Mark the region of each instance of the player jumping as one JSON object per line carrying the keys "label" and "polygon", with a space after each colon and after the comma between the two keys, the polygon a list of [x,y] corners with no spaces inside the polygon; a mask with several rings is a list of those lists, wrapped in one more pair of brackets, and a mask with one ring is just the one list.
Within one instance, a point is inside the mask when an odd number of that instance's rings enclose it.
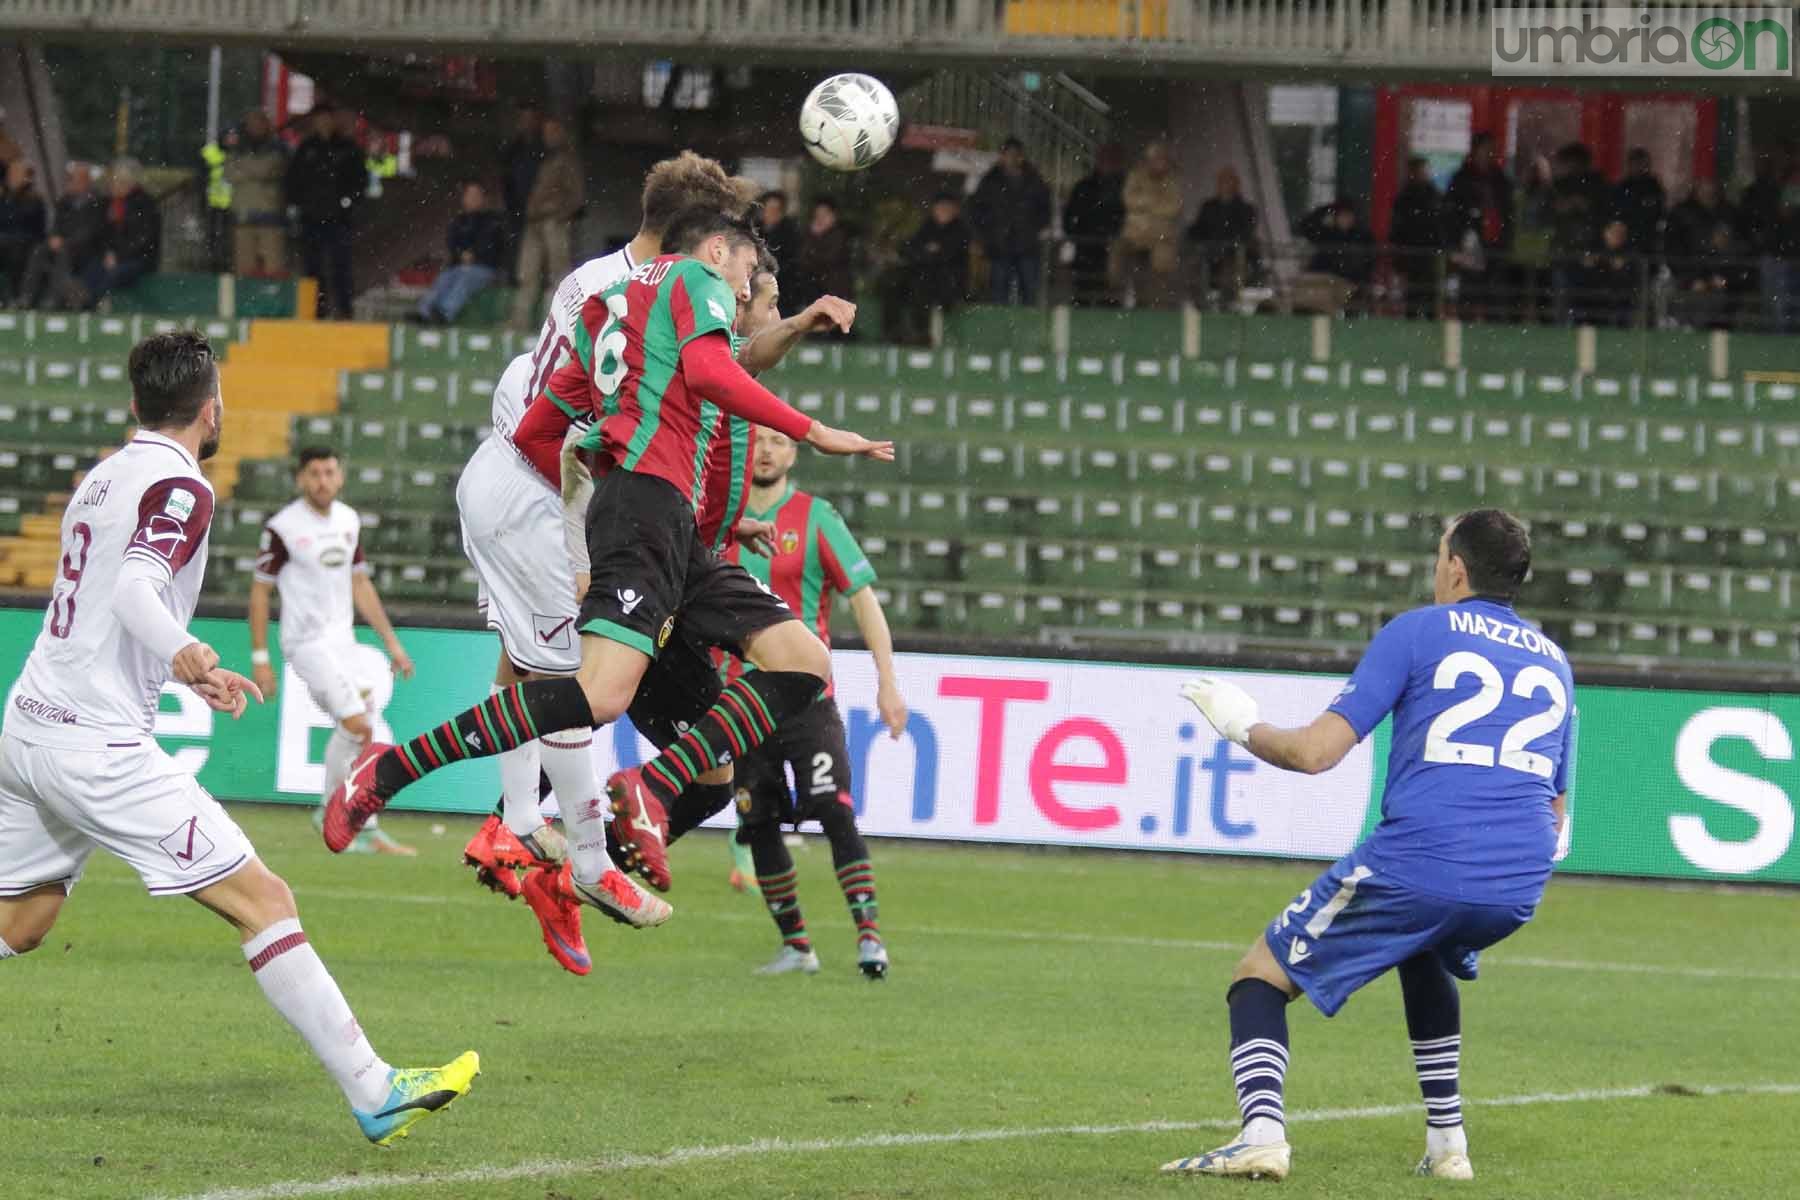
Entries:
{"label": "player jumping", "polygon": [[1459,1093],[1460,1019],[1457,979],[1476,979],[1478,952],[1515,932],[1533,917],[1561,848],[1573,751],[1572,676],[1564,651],[1521,620],[1511,606],[1530,569],[1530,542],[1522,525],[1503,511],[1483,508],[1457,517],[1438,543],[1433,605],[1400,615],[1380,631],[1337,699],[1310,726],[1287,730],[1259,722],[1257,702],[1232,682],[1205,676],[1182,689],[1219,733],[1275,767],[1315,774],[1332,768],[1391,712],[1394,722],[1381,821],[1369,838],[1327,870],[1270,924],[1238,965],[1229,991],[1230,1061],[1243,1124],[1239,1137],[1220,1149],[1165,1164],[1164,1171],[1280,1180],[1290,1173],[1282,1090],[1289,1059],[1286,1005],[1302,991],[1328,1018],[1357,990],[1396,967],[1427,1121],[1426,1151],[1416,1173],[1442,1179],[1473,1179]]}
{"label": "player jumping", "polygon": [[151,734],[161,689],[171,676],[218,710],[238,717],[258,691],[252,681],[218,666],[219,656],[185,629],[201,590],[215,497],[198,464],[217,451],[224,414],[216,361],[207,340],[191,331],[156,335],[133,348],[128,365],[137,435],[89,474],[64,514],[60,571],[41,634],[7,700],[0,746],[0,962],[40,946],[94,849],[103,848],[131,865],[152,895],[188,895],[236,927],[249,968],[268,1001],[289,1021],[341,1089],[365,1137],[384,1146],[405,1135],[412,1124],[468,1092],[480,1064],[473,1050],[440,1068],[397,1071],[378,1056],[302,929],[291,892],[263,863],[225,810],[157,744]]}
{"label": "player jumping", "polygon": [[[666,239],[676,252],[639,266],[628,281],[587,302],[582,327],[593,348],[592,371],[560,369],[550,388],[564,399],[579,394],[601,419],[603,468],[587,520],[592,578],[581,610],[582,664],[576,679],[533,680],[509,689],[401,746],[363,757],[346,788],[329,803],[324,831],[328,847],[341,852],[365,820],[405,785],[450,762],[497,753],[546,733],[610,722],[624,714],[661,646],[668,642],[678,610],[700,640],[735,644],[759,670],[725,687],[715,707],[641,771],[622,772],[608,788],[640,820],[651,796],[666,806],[694,778],[754,749],[784,720],[814,700],[829,679],[829,656],[807,628],[739,568],[719,561],[701,538],[695,518],[706,452],[716,428],[716,409],[803,438],[823,451],[892,461],[893,447],[811,421],[756,384],[731,355],[730,328],[760,251],[756,234],[744,221],[698,210],[673,224]],[[605,813],[595,804],[565,809],[573,849],[604,844]],[[589,903],[594,880],[581,878],[579,858],[572,886]],[[541,396],[524,422],[544,409]]]}
{"label": "player jumping", "polygon": [[[760,969],[764,974],[820,970],[797,899],[797,871],[782,834],[782,825],[817,820],[830,841],[837,877],[858,933],[858,967],[871,978],[884,978],[890,961],[878,928],[875,886],[867,846],[855,823],[846,735],[841,715],[829,691],[779,729],[774,737],[736,764],[741,826],[736,838],[751,848],[758,885],[785,944],[776,958]],[[908,713],[895,679],[891,634],[873,585],[876,574],[835,508],[826,501],[798,489],[789,478],[798,452],[794,442],[776,430],[759,431],[747,517],[774,525],[769,556],[738,545],[726,553],[774,591],[827,646],[833,595],[846,595],[859,630],[874,659],[878,675],[877,712],[893,738],[904,732]]]}
{"label": "player jumping", "polygon": [[[374,737],[374,680],[360,676],[353,627],[359,613],[382,639],[394,674],[411,679],[415,669],[386,615],[362,549],[358,512],[338,499],[344,475],[335,450],[313,446],[300,451],[294,479],[301,496],[273,515],[264,527],[253,576],[248,609],[254,679],[264,696],[272,699],[278,687],[268,648],[271,589],[280,590],[283,654],[320,709],[336,723],[324,749],[324,783],[318,812],[322,821],[323,801],[344,781],[357,756]],[[395,841],[371,822],[352,848],[408,856],[417,852]]]}

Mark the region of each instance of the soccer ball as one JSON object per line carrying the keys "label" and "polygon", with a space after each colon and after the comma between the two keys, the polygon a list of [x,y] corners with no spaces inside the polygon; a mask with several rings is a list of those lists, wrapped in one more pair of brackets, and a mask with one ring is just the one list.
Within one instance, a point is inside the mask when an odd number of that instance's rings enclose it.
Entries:
{"label": "soccer ball", "polygon": [[828,77],[814,88],[802,106],[799,122],[800,133],[809,152],[819,163],[835,171],[849,172],[865,169],[880,160],[891,148],[898,135],[900,120],[895,98],[885,85],[869,75],[849,73]]}

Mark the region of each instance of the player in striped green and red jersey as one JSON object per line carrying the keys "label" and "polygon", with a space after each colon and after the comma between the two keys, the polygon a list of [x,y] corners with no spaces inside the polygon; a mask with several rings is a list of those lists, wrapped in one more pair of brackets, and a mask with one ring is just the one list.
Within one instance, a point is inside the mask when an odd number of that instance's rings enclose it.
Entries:
{"label": "player in striped green and red jersey", "polygon": [[[658,870],[653,884],[668,885],[666,858],[660,853],[662,809],[699,776],[749,752],[818,696],[830,677],[829,656],[817,638],[737,566],[722,562],[700,539],[695,520],[706,452],[716,421],[703,404],[801,437],[824,452],[893,460],[893,446],[810,421],[754,382],[732,356],[730,338],[736,307],[762,250],[756,232],[746,223],[709,209],[676,217],[665,234],[665,246],[677,251],[637,267],[627,281],[586,302],[577,341],[587,342],[587,407],[602,423],[601,474],[587,516],[591,580],[578,622],[584,641],[577,677],[533,680],[502,691],[403,745],[365,754],[327,805],[324,833],[328,848],[341,852],[364,822],[404,786],[452,762],[496,754],[548,733],[609,723],[625,713],[649,667],[673,630],[677,610],[701,642],[732,646],[760,669],[725,686],[716,705],[656,758],[607,782],[614,803],[656,848],[645,856]],[[605,817],[598,801],[566,810],[575,893],[587,901],[603,854]],[[515,432],[515,445],[527,436],[540,396]],[[566,400],[570,394],[558,381],[552,389]]]}
{"label": "player in striped green and red jersey", "polygon": [[[871,978],[884,978],[890,962],[878,928],[875,886],[866,843],[856,828],[846,736],[841,716],[829,690],[808,709],[785,723],[761,747],[737,761],[735,782],[740,798],[740,840],[750,846],[760,888],[785,945],[763,972],[818,971],[818,962],[797,901],[796,869],[782,836],[781,825],[817,820],[831,843],[838,881],[858,932],[858,967]],[[826,645],[834,597],[844,595],[878,669],[877,710],[891,737],[906,729],[907,711],[896,682],[891,635],[874,589],[875,572],[834,506],[798,488],[790,478],[798,446],[778,430],[759,430],[746,520],[772,523],[772,553],[765,558],[738,541],[726,553],[777,594]],[[795,787],[787,785],[790,766]]]}

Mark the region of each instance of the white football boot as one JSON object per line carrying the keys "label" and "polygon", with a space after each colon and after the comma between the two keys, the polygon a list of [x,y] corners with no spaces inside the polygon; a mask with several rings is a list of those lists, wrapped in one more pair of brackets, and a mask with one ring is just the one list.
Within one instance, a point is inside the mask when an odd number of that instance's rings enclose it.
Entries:
{"label": "white football boot", "polygon": [[1284,1141],[1258,1145],[1236,1142],[1201,1155],[1179,1159],[1165,1164],[1160,1169],[1167,1173],[1186,1173],[1257,1180],[1282,1181],[1290,1173],[1291,1145]]}
{"label": "white football boot", "polygon": [[818,973],[820,969],[820,962],[815,950],[800,951],[792,946],[784,945],[780,953],[768,963],[756,969],[755,973],[759,975],[778,975],[796,972],[802,972],[809,975]]}

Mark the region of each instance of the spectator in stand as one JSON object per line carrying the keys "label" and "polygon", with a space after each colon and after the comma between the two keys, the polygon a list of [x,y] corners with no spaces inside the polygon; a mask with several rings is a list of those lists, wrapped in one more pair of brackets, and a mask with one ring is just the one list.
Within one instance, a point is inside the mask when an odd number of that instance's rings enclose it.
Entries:
{"label": "spectator in stand", "polygon": [[516,109],[514,132],[499,150],[503,205],[506,221],[509,265],[516,270],[517,258],[522,247],[526,220],[526,208],[545,154],[542,132],[543,114],[534,104],[522,103]]}
{"label": "spectator in stand", "polygon": [[1602,226],[1597,246],[1583,257],[1579,280],[1580,291],[1573,306],[1579,322],[1620,327],[1630,324],[1647,278],[1642,261],[1632,252],[1629,227],[1622,219],[1612,218]]}
{"label": "spectator in stand", "polygon": [[0,186],[0,289],[0,296],[20,290],[29,260],[46,239],[46,206],[36,184],[34,168],[27,158],[19,157],[6,164]]}
{"label": "spectator in stand", "polygon": [[1756,280],[1745,248],[1737,234],[1733,213],[1722,201],[1720,188],[1715,180],[1697,180],[1688,199],[1671,211],[1667,225],[1666,248],[1676,293],[1672,306],[1675,319],[1696,328],[1723,328],[1731,326],[1744,298],[1754,292]]}
{"label": "spectator in stand", "polygon": [[485,189],[478,181],[464,183],[461,194],[461,211],[450,222],[447,234],[448,260],[419,304],[418,319],[426,324],[448,324],[454,321],[470,300],[499,279],[504,256],[504,225],[502,215],[489,207]]}
{"label": "spectator in stand", "polygon": [[156,203],[139,184],[139,164],[133,159],[115,160],[108,172],[108,197],[98,259],[90,264],[82,276],[83,307],[92,308],[116,290],[124,288],[157,269],[160,254],[161,216]]}
{"label": "spectator in stand", "polygon": [[230,185],[233,222],[233,271],[241,277],[284,277],[287,273],[285,173],[288,165],[286,149],[274,132],[270,118],[259,108],[246,114],[239,130],[225,139],[229,155],[222,168],[225,181]]}
{"label": "spectator in stand", "polygon": [[1109,285],[1111,247],[1124,226],[1124,157],[1119,145],[1111,143],[1099,147],[1092,171],[1073,186],[1064,208],[1062,222],[1064,232],[1074,246],[1071,267],[1072,299],[1078,305],[1110,305],[1114,302]]}
{"label": "spectator in stand", "polygon": [[1517,311],[1520,319],[1526,321],[1540,320],[1545,297],[1549,296],[1552,232],[1551,209],[1551,167],[1548,159],[1538,154],[1527,169],[1514,193],[1514,238],[1512,255],[1513,277],[1519,299]]}
{"label": "spectator in stand", "polygon": [[1441,275],[1444,228],[1443,197],[1433,181],[1428,160],[1422,156],[1412,156],[1408,161],[1407,182],[1396,196],[1391,209],[1388,240],[1393,247],[1394,270],[1403,287],[1405,314],[1409,318],[1431,318],[1434,314]]}
{"label": "spectator in stand", "polygon": [[961,215],[961,198],[956,192],[945,190],[933,196],[927,217],[916,232],[902,246],[895,276],[898,286],[892,290],[896,301],[895,341],[923,343],[929,341],[929,310],[934,307],[952,311],[967,298],[971,241],[971,231]]}
{"label": "spectator in stand", "polygon": [[1186,237],[1202,269],[1202,288],[1216,295],[1219,306],[1230,306],[1244,286],[1260,275],[1260,253],[1256,243],[1257,211],[1243,196],[1240,174],[1234,167],[1224,167],[1217,172],[1214,195],[1203,202],[1194,221],[1187,230]]}
{"label": "spectator in stand", "polygon": [[300,241],[304,274],[319,281],[318,316],[329,319],[350,319],[354,294],[352,257],[354,215],[366,188],[366,171],[361,150],[353,139],[343,135],[330,105],[320,105],[310,116],[309,135],[301,141],[288,165],[284,183],[287,201],[298,210]]}
{"label": "spectator in stand", "polygon": [[758,220],[766,245],[779,266],[785,266],[797,251],[800,239],[800,232],[797,224],[788,211],[789,198],[783,190],[771,190],[763,193],[758,200]]}
{"label": "spectator in stand", "polygon": [[1166,142],[1150,142],[1138,164],[1128,174],[1124,189],[1125,221],[1117,245],[1121,268],[1120,275],[1138,307],[1166,307],[1174,302],[1176,274],[1179,265],[1180,219],[1184,206],[1183,192]]}
{"label": "spectator in stand", "polygon": [[585,205],[585,184],[582,165],[562,121],[552,118],[543,123],[544,157],[526,204],[524,238],[518,265],[518,287],[511,310],[511,325],[520,331],[536,328],[535,315],[544,293],[558,283],[571,266],[571,223]]}
{"label": "spectator in stand", "polygon": [[1488,308],[1504,308],[1506,264],[1513,238],[1512,184],[1502,167],[1497,140],[1491,132],[1474,133],[1465,161],[1452,178],[1444,200],[1447,245],[1451,251],[1451,263],[1457,268],[1459,297],[1479,312]]}
{"label": "spectator in stand", "polygon": [[1342,195],[1334,201],[1313,210],[1300,220],[1296,231],[1313,245],[1314,251],[1305,273],[1295,283],[1295,308],[1331,314],[1342,312],[1364,291],[1373,271],[1376,241],[1350,198]]}
{"label": "spectator in stand", "polygon": [[1553,180],[1550,197],[1553,308],[1558,321],[1567,321],[1578,315],[1570,289],[1581,288],[1593,272],[1583,264],[1604,241],[1602,231],[1610,208],[1611,194],[1604,180],[1593,167],[1591,151],[1581,143],[1570,143],[1557,151],[1552,162]]}
{"label": "spectator in stand", "polygon": [[1004,141],[998,160],[983,177],[970,202],[970,220],[989,260],[991,299],[998,304],[1011,304],[1015,286],[1019,302],[1028,306],[1036,302],[1041,272],[1041,241],[1050,222],[1052,202],[1049,188],[1034,165],[1026,160],[1022,143],[1016,137]]}
{"label": "spectator in stand", "polygon": [[810,222],[794,253],[792,268],[783,267],[783,277],[794,280],[788,293],[794,298],[786,305],[792,312],[800,312],[824,295],[833,295],[848,300],[854,300],[852,253],[848,232],[839,221],[839,212],[834,199],[822,196],[815,199]]}
{"label": "spectator in stand", "polygon": [[56,205],[50,236],[32,251],[17,287],[16,302],[22,308],[72,309],[81,307],[84,297],[80,279],[102,253],[102,236],[106,219],[106,205],[94,190],[92,169],[87,164],[71,160],[66,169],[64,190]]}
{"label": "spectator in stand", "polygon": [[1667,203],[1664,188],[1653,172],[1652,158],[1648,149],[1637,147],[1628,152],[1626,171],[1613,193],[1612,217],[1626,225],[1629,249],[1636,254],[1656,255],[1661,252]]}
{"label": "spectator in stand", "polygon": [[1745,249],[1759,259],[1758,268],[1766,327],[1773,331],[1785,330],[1790,314],[1791,272],[1793,210],[1798,206],[1787,197],[1797,157],[1794,146],[1781,145],[1758,152],[1754,178],[1739,197],[1739,237]]}

